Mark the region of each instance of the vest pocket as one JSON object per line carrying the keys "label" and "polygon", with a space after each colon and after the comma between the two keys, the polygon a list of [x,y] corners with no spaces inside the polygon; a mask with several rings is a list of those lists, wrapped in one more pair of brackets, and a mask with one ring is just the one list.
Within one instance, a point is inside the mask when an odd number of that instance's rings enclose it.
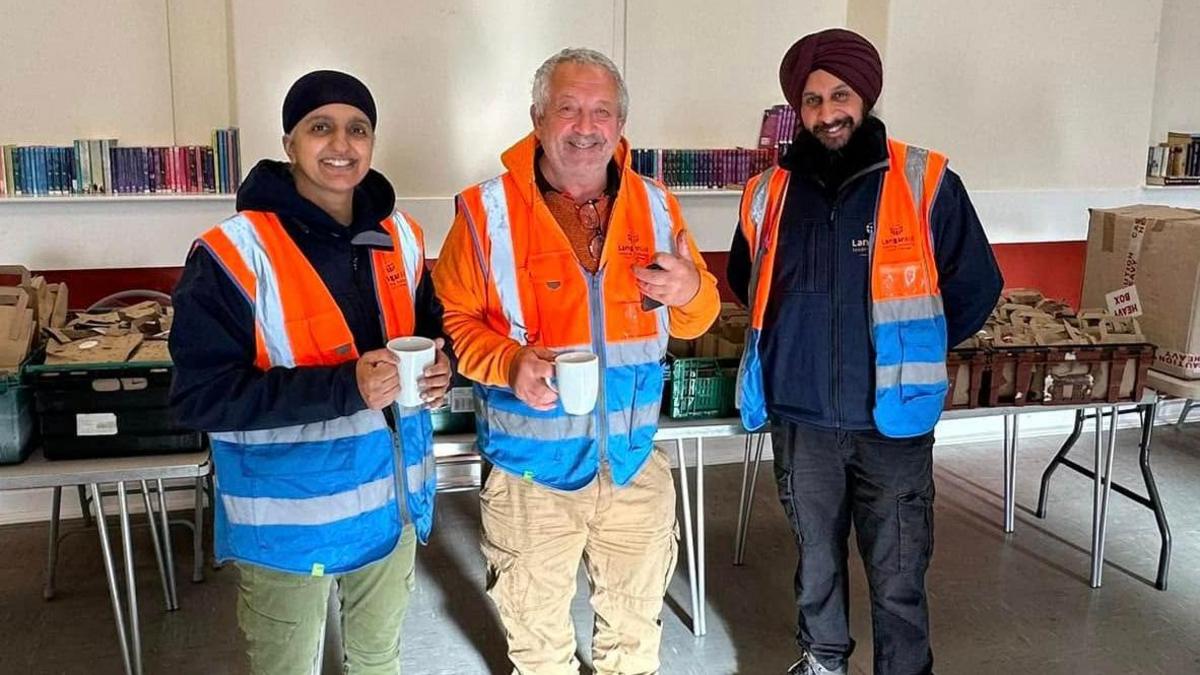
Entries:
{"label": "vest pocket", "polygon": [[356,351],[346,320],[339,310],[320,313],[300,320],[288,323],[287,330],[293,341],[302,335],[306,336],[310,341],[309,345],[297,345],[296,354],[311,354],[311,357],[296,356],[296,366],[319,365],[336,365],[351,359]]}
{"label": "vest pocket", "polygon": [[582,279],[578,263],[570,250],[530,255],[527,269],[528,279],[536,306],[536,319],[526,316],[531,341],[551,347],[560,347],[590,343],[588,303],[587,291]]}

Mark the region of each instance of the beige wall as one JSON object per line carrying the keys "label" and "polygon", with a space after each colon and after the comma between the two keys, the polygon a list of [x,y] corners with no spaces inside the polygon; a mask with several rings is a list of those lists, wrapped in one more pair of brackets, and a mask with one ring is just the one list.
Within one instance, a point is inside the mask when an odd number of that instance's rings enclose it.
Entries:
{"label": "beige wall", "polygon": [[881,54],[886,58],[888,32],[888,19],[890,0],[848,0],[846,26],[868,38]]}
{"label": "beige wall", "polygon": [[798,38],[811,31],[846,23],[846,0],[812,0],[804,2],[759,1],[698,3],[691,0],[630,0],[626,16],[626,75],[633,105],[626,133],[637,146],[689,148],[755,146],[763,109],[784,101],[778,82],[778,65],[787,48]]}
{"label": "beige wall", "polygon": [[1148,143],[1164,142],[1168,131],[1200,132],[1200,26],[1200,0],[1164,0],[1154,98],[1153,120]]}
{"label": "beige wall", "polygon": [[78,136],[116,136],[126,143],[205,142],[212,126],[240,124],[247,164],[260,156],[280,157],[278,108],[288,85],[301,73],[316,67],[347,68],[367,81],[380,101],[381,119],[377,166],[392,178],[403,197],[444,197],[498,170],[497,153],[528,129],[528,90],[533,70],[544,57],[563,45],[589,45],[611,54],[625,69],[634,104],[627,132],[637,146],[692,147],[753,144],[761,109],[782,100],[776,77],[778,59],[795,37],[829,25],[849,25],[873,38],[885,54],[885,88],[879,107],[895,136],[945,150],[973,189],[1089,189],[1139,185],[1147,140],[1174,128],[1200,131],[1200,52],[1194,46],[1200,6],[1195,0],[1095,0],[1089,3],[1049,3],[1033,0],[965,4],[956,0],[815,0],[795,3],[586,0],[579,2],[458,0],[436,3],[360,2],[352,10],[310,0],[113,0],[100,5],[60,1],[0,0],[0,43],[4,44],[4,67],[0,68],[0,141],[19,143],[65,143]]}
{"label": "beige wall", "polygon": [[375,0],[356,2],[350,12],[343,4],[286,0],[231,0],[237,109],[246,167],[257,157],[282,157],[280,111],[287,88],[300,75],[317,68],[342,69],[357,75],[372,89],[380,113],[375,164],[405,197],[446,196],[499,172],[498,153],[529,131],[530,87],[534,71],[547,56],[565,46],[588,46],[613,54],[613,0],[590,0],[565,3],[552,0],[514,0],[504,3],[475,0],[409,3]]}
{"label": "beige wall", "polygon": [[946,151],[971,188],[1026,189],[1129,187],[1141,184],[1144,173],[1147,130],[1150,125],[1162,0],[1094,0],[1083,4],[1024,0],[990,3],[955,0],[891,0],[883,96],[889,129],[897,137]]}
{"label": "beige wall", "polygon": [[127,145],[207,143],[211,129],[229,123],[229,107],[224,0],[109,0],[95,4],[60,0],[0,0],[0,143],[65,145],[80,137],[115,137]]}
{"label": "beige wall", "polygon": [[167,56],[167,12],[165,3],[146,0],[116,0],[90,3],[67,0],[6,0],[0,4],[0,143],[67,145],[77,137],[118,137],[123,143],[171,143],[173,134],[169,60]]}
{"label": "beige wall", "polygon": [[230,87],[226,0],[169,0],[172,77],[177,142],[181,144],[207,144],[211,142],[211,129],[228,126],[231,122]]}

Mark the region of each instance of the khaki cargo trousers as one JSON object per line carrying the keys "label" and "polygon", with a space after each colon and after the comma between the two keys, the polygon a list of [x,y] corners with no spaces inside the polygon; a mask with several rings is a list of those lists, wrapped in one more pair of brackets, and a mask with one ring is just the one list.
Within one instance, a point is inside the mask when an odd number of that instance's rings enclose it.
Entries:
{"label": "khaki cargo trousers", "polygon": [[667,584],[675,566],[678,547],[674,487],[667,457],[657,448],[629,486],[615,487],[606,469],[584,489],[567,492],[538,485],[497,468],[492,469],[481,493],[483,537],[482,547],[487,563],[487,592],[496,605],[507,636],[509,657],[518,675],[577,674],[576,639],[570,611],[580,560],[584,563],[591,590],[590,602],[595,613],[592,646],[593,666],[597,675],[655,673],[659,670],[660,615]]}

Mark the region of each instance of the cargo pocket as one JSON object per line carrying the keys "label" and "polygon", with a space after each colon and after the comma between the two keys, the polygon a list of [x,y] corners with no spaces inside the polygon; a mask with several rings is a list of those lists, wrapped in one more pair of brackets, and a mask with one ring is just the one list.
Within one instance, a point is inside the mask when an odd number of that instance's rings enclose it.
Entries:
{"label": "cargo pocket", "polygon": [[898,542],[898,566],[900,571],[921,571],[928,565],[933,549],[933,515],[932,511],[933,493],[932,489],[903,494],[897,498]]}

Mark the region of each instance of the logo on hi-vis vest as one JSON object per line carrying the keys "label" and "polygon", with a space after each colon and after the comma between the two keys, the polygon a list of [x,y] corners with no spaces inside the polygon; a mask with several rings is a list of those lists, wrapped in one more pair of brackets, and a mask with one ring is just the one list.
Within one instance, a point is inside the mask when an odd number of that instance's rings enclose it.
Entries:
{"label": "logo on hi-vis vest", "polygon": [[389,286],[402,286],[407,284],[403,270],[389,257],[384,264],[384,272],[386,281]]}
{"label": "logo on hi-vis vest", "polygon": [[632,259],[636,264],[650,259],[650,251],[648,247],[639,244],[639,238],[636,232],[630,230],[626,232],[625,241],[617,245],[617,253],[623,257]]}
{"label": "logo on hi-vis vest", "polygon": [[888,250],[910,248],[915,245],[915,238],[912,234],[907,234],[903,225],[898,223],[894,223],[887,226],[886,231],[886,235],[880,240],[880,244],[884,249]]}
{"label": "logo on hi-vis vest", "polygon": [[862,256],[868,255],[870,244],[870,238],[874,228],[874,223],[867,223],[865,227],[865,235],[861,238],[856,238],[851,240],[852,253]]}

